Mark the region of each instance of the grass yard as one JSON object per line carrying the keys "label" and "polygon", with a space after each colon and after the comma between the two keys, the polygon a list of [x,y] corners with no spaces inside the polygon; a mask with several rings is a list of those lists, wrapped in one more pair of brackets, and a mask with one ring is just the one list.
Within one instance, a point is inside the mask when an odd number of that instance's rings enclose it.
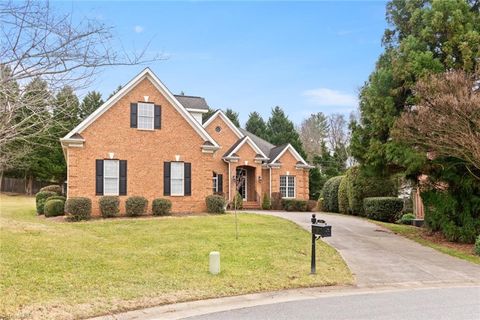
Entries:
{"label": "grass yard", "polygon": [[[331,247],[319,240],[317,247],[317,276],[309,275],[311,238],[307,232],[289,221],[272,217],[249,214],[239,214],[240,238],[235,240],[235,228],[233,215],[98,220],[86,222],[69,223],[56,221],[36,216],[34,209],[34,198],[0,195],[0,318],[23,318],[64,319],[79,318],[174,302],[288,288],[349,284],[353,282],[353,277],[339,254]],[[222,272],[217,277],[208,274],[208,253],[215,250],[220,251]]]}
{"label": "grass yard", "polygon": [[425,229],[412,226],[381,222],[370,220],[373,222],[388,229],[397,234],[404,236],[421,244],[430,247],[446,254],[478,264],[480,264],[480,256],[473,255],[473,244],[467,244],[453,243],[446,240],[439,234],[431,234]]}

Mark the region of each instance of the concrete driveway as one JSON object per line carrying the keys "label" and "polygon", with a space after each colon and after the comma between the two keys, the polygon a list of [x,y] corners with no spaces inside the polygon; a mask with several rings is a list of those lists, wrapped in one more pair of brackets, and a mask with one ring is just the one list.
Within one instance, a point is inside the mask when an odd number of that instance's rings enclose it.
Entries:
{"label": "concrete driveway", "polygon": [[[358,217],[326,213],[317,213],[317,218],[326,220],[328,224],[332,225],[332,237],[324,240],[339,251],[355,276],[359,287],[370,287],[391,285],[400,286],[409,286],[447,284],[480,284],[480,266],[439,252],[433,249],[421,245],[413,241],[394,234],[388,230]],[[290,220],[310,231],[311,212],[255,211],[247,211],[261,214],[272,215]]]}

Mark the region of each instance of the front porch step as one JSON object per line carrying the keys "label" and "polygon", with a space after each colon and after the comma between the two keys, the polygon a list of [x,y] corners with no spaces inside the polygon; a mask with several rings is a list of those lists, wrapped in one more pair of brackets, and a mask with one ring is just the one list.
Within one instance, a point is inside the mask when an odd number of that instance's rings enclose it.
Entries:
{"label": "front porch step", "polygon": [[261,208],[260,204],[256,201],[244,201],[243,204],[243,208],[246,209],[259,209]]}

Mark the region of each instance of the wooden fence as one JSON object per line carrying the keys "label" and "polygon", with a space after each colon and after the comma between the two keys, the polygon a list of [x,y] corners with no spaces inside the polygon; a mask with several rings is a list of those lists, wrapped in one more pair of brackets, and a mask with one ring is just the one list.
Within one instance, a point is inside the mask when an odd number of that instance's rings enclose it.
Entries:
{"label": "wooden fence", "polygon": [[0,191],[3,192],[23,194],[27,194],[31,195],[35,194],[43,187],[48,185],[55,184],[53,182],[33,180],[29,183],[26,179],[16,178],[3,177],[1,183],[1,187]]}

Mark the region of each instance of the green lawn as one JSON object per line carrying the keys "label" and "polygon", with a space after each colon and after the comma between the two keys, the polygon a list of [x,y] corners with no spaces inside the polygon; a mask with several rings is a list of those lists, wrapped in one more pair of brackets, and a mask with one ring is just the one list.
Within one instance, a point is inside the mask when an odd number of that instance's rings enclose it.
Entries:
{"label": "green lawn", "polygon": [[406,237],[419,243],[449,255],[472,262],[473,263],[480,264],[480,256],[473,255],[472,246],[452,243],[445,240],[441,241],[434,237],[428,236],[424,229],[408,225],[403,225],[369,220],[390,230],[395,233]]}
{"label": "green lawn", "polygon": [[[294,224],[285,220],[272,217],[249,214],[239,214],[240,238],[235,240],[233,215],[98,220],[86,222],[70,223],[55,221],[36,216],[33,198],[0,195],[0,317],[59,319],[84,317],[180,301],[288,288],[348,284],[353,283],[353,277],[339,254],[323,242],[318,241],[317,264],[318,275],[309,275],[311,238],[307,232]],[[221,251],[222,273],[215,277],[208,273],[208,253],[214,250]]]}

